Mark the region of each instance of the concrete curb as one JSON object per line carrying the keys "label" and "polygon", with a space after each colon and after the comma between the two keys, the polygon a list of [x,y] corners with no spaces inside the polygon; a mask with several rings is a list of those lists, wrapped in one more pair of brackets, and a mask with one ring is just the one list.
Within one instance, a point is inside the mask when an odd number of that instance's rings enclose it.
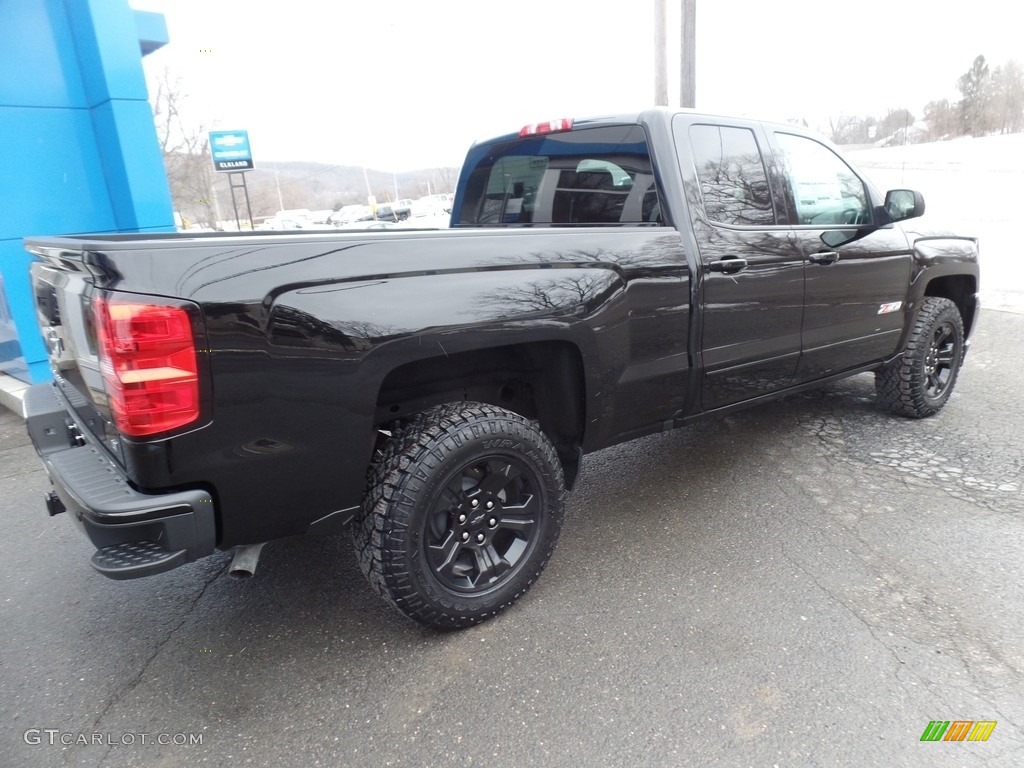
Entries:
{"label": "concrete curb", "polygon": [[0,373],[0,403],[24,419],[25,415],[23,402],[26,392],[30,385],[17,379]]}

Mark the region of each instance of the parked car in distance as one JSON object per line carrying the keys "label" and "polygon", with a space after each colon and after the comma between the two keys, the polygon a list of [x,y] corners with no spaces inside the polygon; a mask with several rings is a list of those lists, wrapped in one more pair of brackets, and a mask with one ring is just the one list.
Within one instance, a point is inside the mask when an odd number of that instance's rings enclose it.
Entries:
{"label": "parked car in distance", "polygon": [[447,208],[437,198],[422,198],[413,202],[408,217],[404,220],[399,222],[395,225],[400,228],[414,228],[442,229],[450,227],[451,213],[450,204]]}
{"label": "parked car in distance", "polygon": [[370,213],[370,206],[359,204],[352,204],[343,206],[331,214],[328,222],[337,226],[351,223],[359,220],[363,217]]}
{"label": "parked car in distance", "polygon": [[409,216],[413,201],[410,199],[404,199],[391,203],[391,202],[378,205],[375,210],[363,216],[360,220],[368,220],[372,219],[395,222],[402,221]]}

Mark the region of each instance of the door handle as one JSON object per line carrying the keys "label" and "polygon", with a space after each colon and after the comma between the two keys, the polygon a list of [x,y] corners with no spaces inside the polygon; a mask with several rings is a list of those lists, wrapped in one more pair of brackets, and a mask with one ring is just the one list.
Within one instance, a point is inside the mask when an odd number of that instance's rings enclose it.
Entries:
{"label": "door handle", "polygon": [[824,265],[829,265],[837,262],[840,258],[839,253],[834,251],[823,251],[810,254],[808,258],[812,263]]}
{"label": "door handle", "polygon": [[731,256],[719,260],[711,261],[708,265],[708,269],[713,272],[718,272],[726,274],[734,274],[748,267],[748,261],[744,258]]}

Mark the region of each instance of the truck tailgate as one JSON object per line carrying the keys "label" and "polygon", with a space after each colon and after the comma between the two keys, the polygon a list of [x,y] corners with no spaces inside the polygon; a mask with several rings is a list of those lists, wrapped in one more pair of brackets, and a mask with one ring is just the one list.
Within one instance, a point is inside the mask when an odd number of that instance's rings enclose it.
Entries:
{"label": "truck tailgate", "polygon": [[88,430],[119,464],[124,465],[124,459],[118,435],[112,424],[101,373],[97,345],[97,336],[91,305],[94,288],[94,279],[83,262],[81,253],[36,247],[31,251],[41,258],[31,268],[33,290],[40,329],[47,347],[57,391],[75,417],[77,428]]}

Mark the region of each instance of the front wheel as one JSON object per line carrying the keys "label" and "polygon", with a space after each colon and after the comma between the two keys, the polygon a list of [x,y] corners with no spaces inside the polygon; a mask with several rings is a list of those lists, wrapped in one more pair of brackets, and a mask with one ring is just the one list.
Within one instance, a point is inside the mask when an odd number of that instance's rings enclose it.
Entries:
{"label": "front wheel", "polygon": [[951,395],[964,357],[964,331],[962,318],[956,305],[950,299],[926,296],[915,320],[901,358],[876,371],[875,378],[877,396],[882,404],[895,413],[915,418],[921,418],[933,415],[943,407]]}
{"label": "front wheel", "polygon": [[562,468],[553,446],[536,425],[519,415],[492,405],[456,402],[425,411],[404,428],[399,427],[383,447],[383,455],[371,473],[368,491],[353,535],[362,570],[376,590],[409,617],[422,624],[441,629],[464,628],[494,616],[522,596],[536,580],[553,552],[562,522],[565,490]]}

